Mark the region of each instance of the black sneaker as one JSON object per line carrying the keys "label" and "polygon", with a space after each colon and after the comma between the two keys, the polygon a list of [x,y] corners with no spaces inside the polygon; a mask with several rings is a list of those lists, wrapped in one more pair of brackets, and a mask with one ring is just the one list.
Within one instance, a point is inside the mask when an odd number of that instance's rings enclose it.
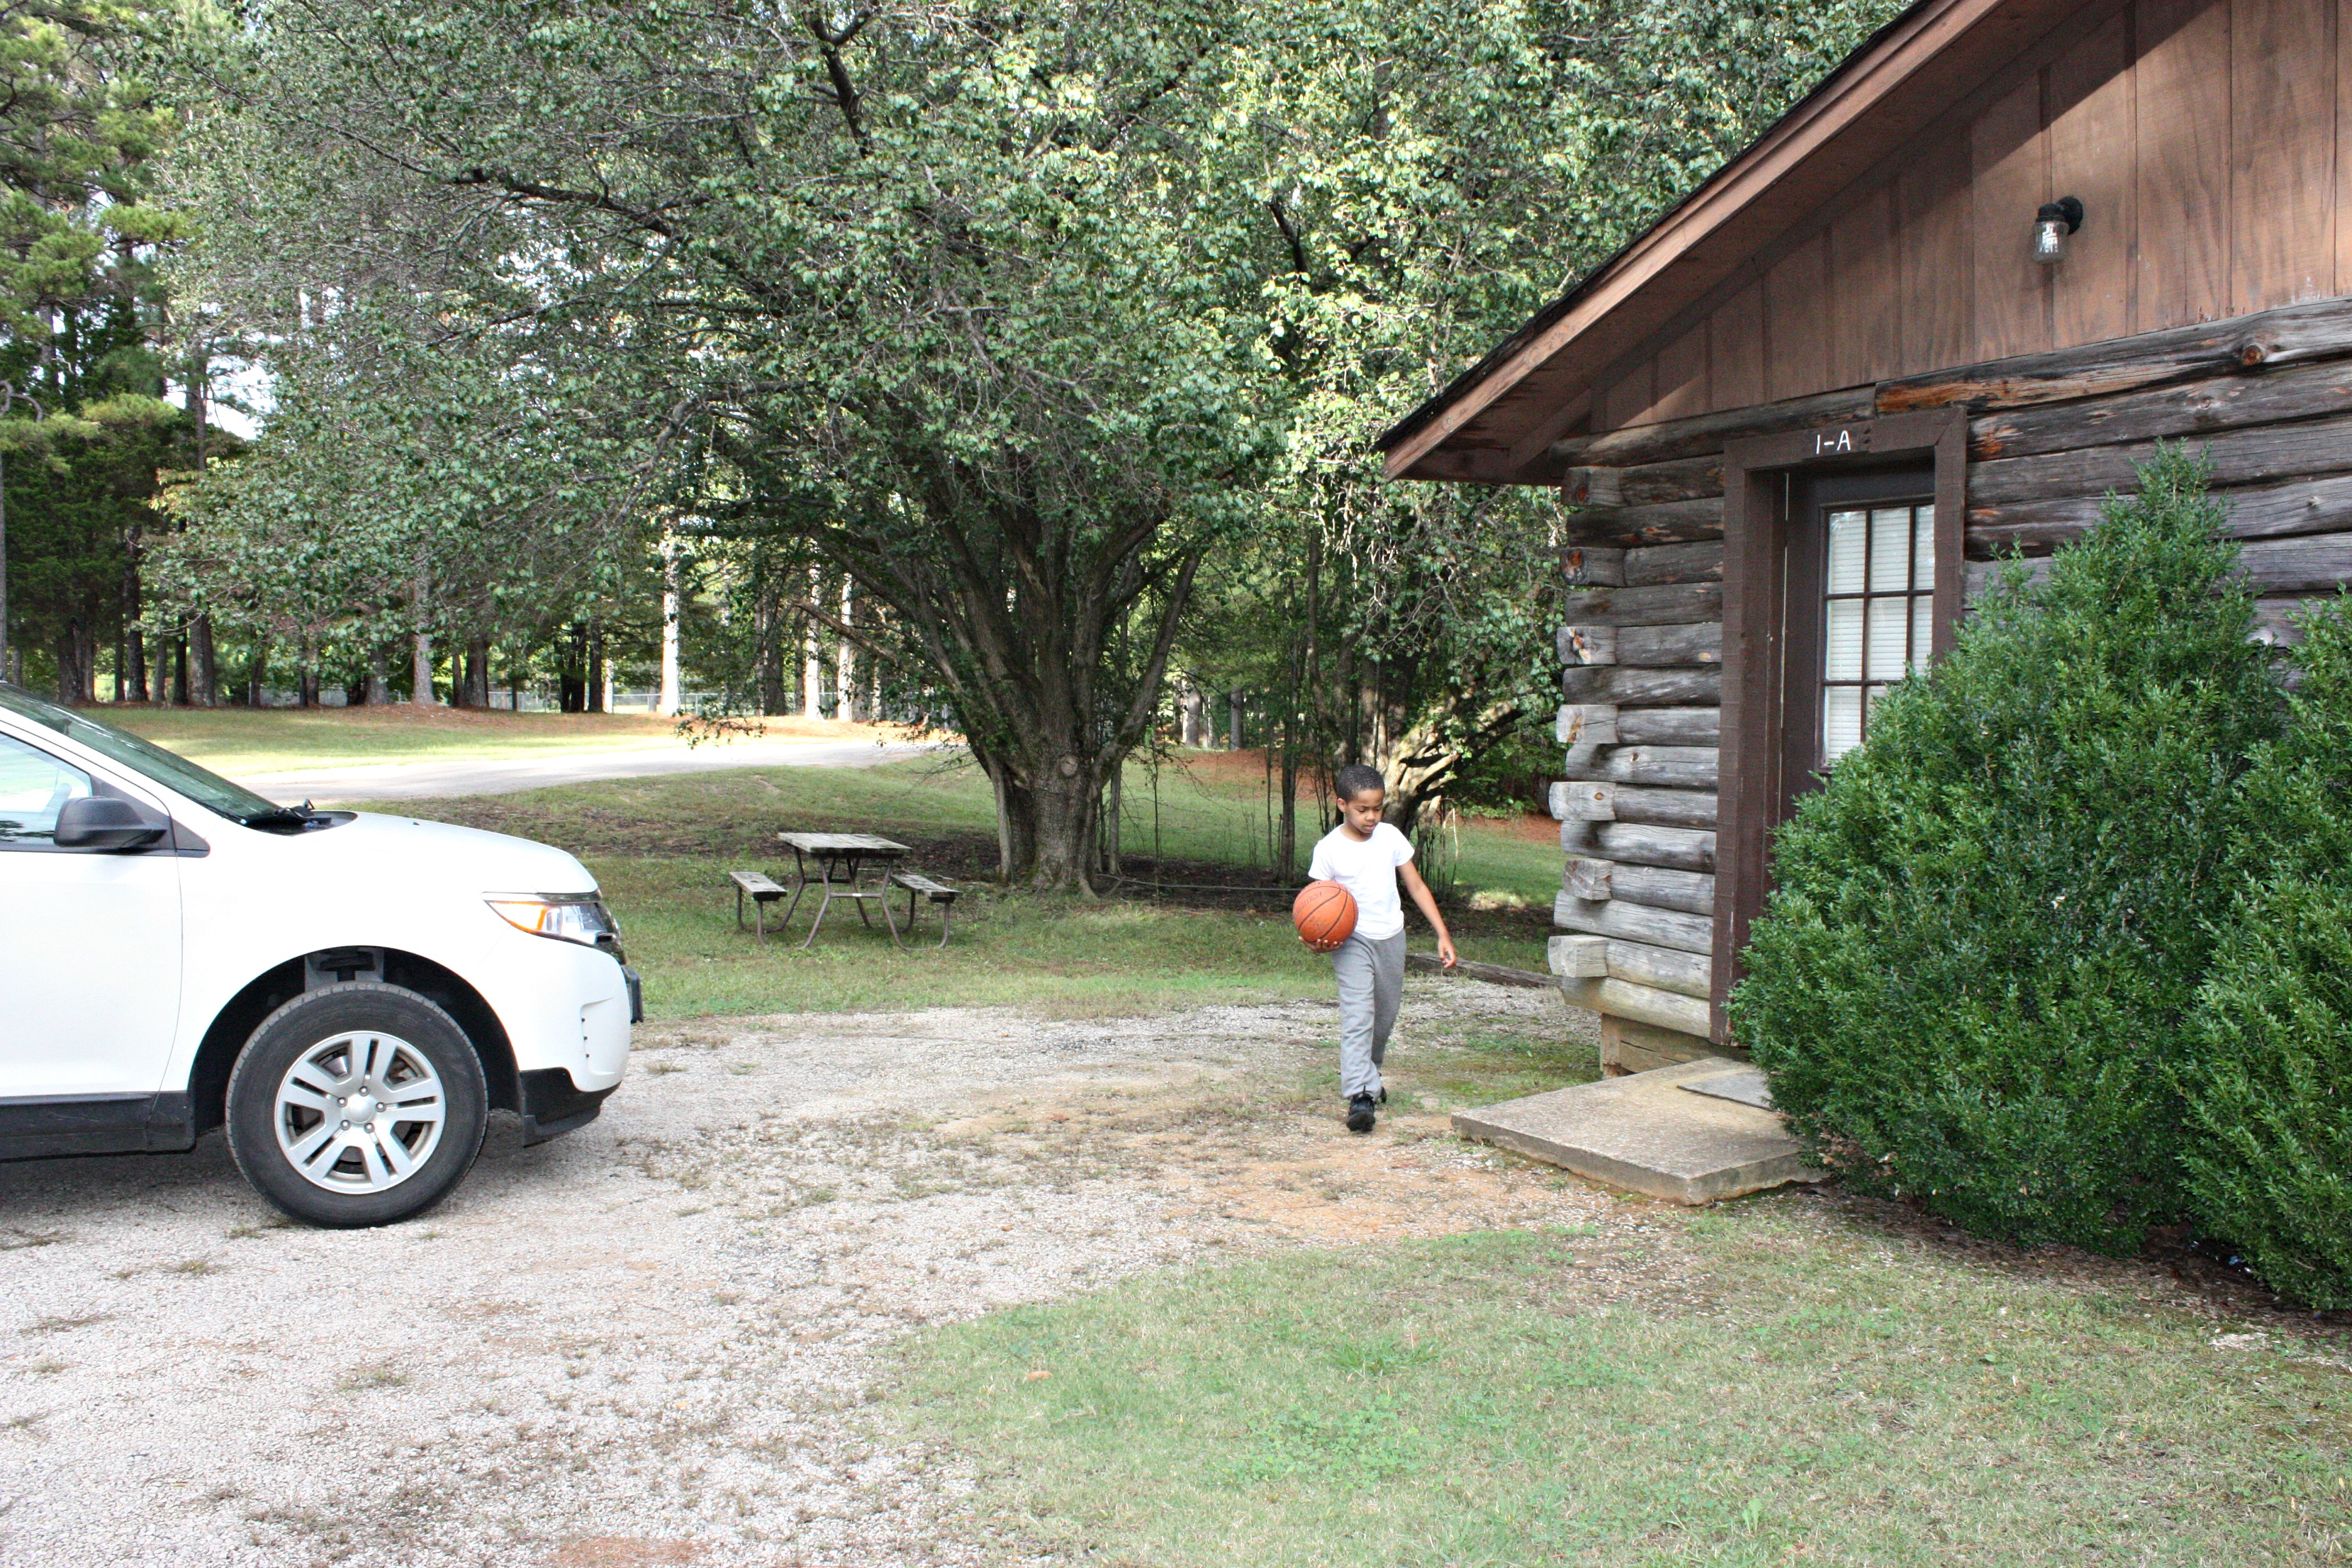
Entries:
{"label": "black sneaker", "polygon": [[1350,1099],[1346,1125],[1351,1132],[1367,1133],[1374,1129],[1376,1120],[1374,1097],[1368,1092],[1356,1094]]}

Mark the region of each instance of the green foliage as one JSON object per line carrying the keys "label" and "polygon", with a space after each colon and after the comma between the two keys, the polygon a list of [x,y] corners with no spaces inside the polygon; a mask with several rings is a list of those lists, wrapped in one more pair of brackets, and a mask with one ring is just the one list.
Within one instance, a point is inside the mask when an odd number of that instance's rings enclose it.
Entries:
{"label": "green foliage", "polygon": [[2303,673],[2287,736],[2260,752],[2244,783],[2247,825],[2240,856],[2243,891],[2220,929],[2222,936],[2193,1019],[2191,1053],[2176,1075],[2190,1131],[2183,1160],[2188,1188],[2202,1229],[2236,1245],[2265,1280],[2289,1296],[2325,1310],[2352,1307],[2352,621],[2342,601],[2309,619],[2296,661]]}
{"label": "green foliage", "polygon": [[0,462],[5,465],[7,530],[0,563],[0,645],[34,641],[52,658],[61,697],[86,700],[99,639],[121,625],[125,588],[161,469],[173,468],[178,411],[163,402],[163,371],[154,346],[164,321],[154,263],[182,235],[179,219],[150,203],[156,158],[170,139],[175,121],[140,69],[142,55],[170,6],[98,0],[18,0],[0,6]]}
{"label": "green foliage", "polygon": [[1732,1005],[1734,1026],[1771,1076],[1776,1100],[1826,1160],[1864,1190],[1909,1196],[1977,1231],[2022,1241],[2063,1240],[2110,1252],[2135,1249],[2147,1226],[2179,1215],[2180,1101],[2172,1072],[2232,887],[2228,858],[2242,819],[2238,782],[2252,750],[2279,733],[2284,707],[2264,648],[2250,640],[2251,608],[2200,465],[2174,451],[2145,469],[2141,496],[2110,501],[2103,527],[2056,557],[2040,584],[2013,568],[1929,678],[1897,689],[1874,714],[1870,745],[1845,757],[1777,837],[1777,890],[1754,932]]}

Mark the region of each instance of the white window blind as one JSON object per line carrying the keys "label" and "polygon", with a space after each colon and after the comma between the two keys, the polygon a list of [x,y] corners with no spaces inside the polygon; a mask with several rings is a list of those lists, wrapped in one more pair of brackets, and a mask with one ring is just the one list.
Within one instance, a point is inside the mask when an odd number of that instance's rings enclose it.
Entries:
{"label": "white window blind", "polygon": [[1863,743],[1867,736],[1871,710],[1890,685],[1926,666],[1932,643],[1934,565],[1934,505],[1906,503],[1834,510],[1828,513],[1822,750],[1825,763]]}

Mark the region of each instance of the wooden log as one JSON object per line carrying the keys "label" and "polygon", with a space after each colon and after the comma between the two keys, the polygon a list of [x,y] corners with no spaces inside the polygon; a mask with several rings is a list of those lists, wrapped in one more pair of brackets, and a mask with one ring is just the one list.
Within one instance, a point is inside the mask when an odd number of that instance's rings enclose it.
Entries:
{"label": "wooden log", "polygon": [[1711,957],[1625,941],[1568,937],[1568,941],[1600,941],[1604,943],[1602,958],[1608,976],[1676,994],[1706,999],[1711,995]]}
{"label": "wooden log", "polygon": [[1619,628],[1612,626],[1565,626],[1556,633],[1556,651],[1564,666],[1599,666],[1612,665],[1618,662]]}
{"label": "wooden log", "polygon": [[2232,375],[2074,405],[2055,405],[2008,410],[1978,417],[1969,426],[1969,456],[1979,461],[2049,453],[2102,445],[2204,435],[2256,425],[2352,413],[2352,366],[2339,362],[2305,364],[2261,375]]}
{"label": "wooden log", "polygon": [[1712,919],[1703,915],[1668,910],[1618,899],[1591,904],[1570,897],[1564,889],[1554,901],[1554,924],[1565,930],[1608,936],[1700,953],[1712,952]]}
{"label": "wooden log", "polygon": [[1677,626],[1616,628],[1619,632],[1612,646],[1612,663],[1642,668],[1710,667],[1721,663],[1722,623],[1705,622]]}
{"label": "wooden log", "polygon": [[1404,962],[1407,967],[1414,970],[1528,989],[1556,989],[1558,980],[1550,974],[1467,960],[1459,960],[1450,971],[1435,953],[1407,952]]}
{"label": "wooden log", "polygon": [[1570,819],[1562,822],[1561,841],[1564,853],[1596,857],[1627,864],[1710,873],[1715,870],[1716,837],[1714,831],[1626,822]]}
{"label": "wooden log", "polygon": [[1652,668],[1619,665],[1591,668],[1569,668],[1563,671],[1563,695],[1570,703],[1612,703],[1627,706],[1717,706],[1720,704],[1721,675],[1718,668]]}
{"label": "wooden log", "polygon": [[1618,507],[1575,511],[1566,521],[1569,538],[1598,545],[1634,546],[1720,538],[1723,531],[1721,498],[1702,498],[1641,507]]}
{"label": "wooden log", "polygon": [[2352,300],[2331,299],[2067,349],[2035,353],[1880,383],[1875,393],[1875,412],[1892,414],[1960,404],[1986,409],[2014,407],[2121,394],[2176,382],[2352,355]]}
{"label": "wooden log", "polygon": [[1563,503],[1579,513],[1588,510],[1613,510],[1623,505],[1619,481],[1622,469],[1613,467],[1593,466],[1563,468],[1559,478]]}
{"label": "wooden log", "polygon": [[1719,540],[1650,546],[1627,550],[1624,566],[1626,586],[1634,587],[1682,583],[1721,581],[1726,546]]}
{"label": "wooden log", "polygon": [[1564,822],[1573,820],[1605,821],[1613,818],[1613,799],[1617,786],[1607,783],[1563,781],[1551,784],[1548,793],[1549,810],[1554,818]]}
{"label": "wooden log", "polygon": [[1725,493],[1720,453],[1617,469],[1618,504],[1631,508],[1720,497]]}
{"label": "wooden log", "polygon": [[[1990,507],[2030,500],[2102,494],[2108,489],[2136,488],[2138,467],[2155,458],[2153,443],[2116,445],[1973,464],[1967,481],[1970,506]],[[2217,485],[2244,485],[2352,470],[2352,415],[2339,417],[2238,430],[2218,435],[2203,447]]]}
{"label": "wooden log", "polygon": [[[2298,479],[2281,484],[2215,489],[2214,494],[2230,507],[2228,532],[2242,540],[2352,530],[2352,474],[2311,479]],[[1969,508],[1967,534],[1968,552],[1979,558],[2001,553],[2013,545],[2030,551],[2053,548],[2080,538],[2104,517],[2105,495],[2064,498]],[[2137,483],[2117,489],[2126,494],[2137,493]]]}
{"label": "wooden log", "polygon": [[1570,590],[1564,596],[1567,619],[1576,624],[1604,624],[1621,626],[1677,625],[1721,621],[1722,616],[1722,588],[1719,583],[1694,583],[1646,587],[1599,586]]}
{"label": "wooden log", "polygon": [[1715,903],[1715,879],[1710,875],[1670,868],[1615,864],[1612,875],[1612,899],[1699,916],[1712,916]]}
{"label": "wooden log", "polygon": [[1559,983],[1564,998],[1572,1006],[1704,1037],[1709,1027],[1709,1004],[1704,1000],[1612,977],[1605,979],[1563,979]]}
{"label": "wooden log", "polygon": [[1613,819],[1660,826],[1714,828],[1717,825],[1717,801],[1716,794],[1687,789],[1609,785],[1612,792],[1612,808]]}
{"label": "wooden log", "polygon": [[2261,595],[2329,594],[2352,582],[2352,534],[2335,533],[2250,542],[2241,548],[2240,571]]}
{"label": "wooden log", "polygon": [[1563,886],[1570,896],[1580,900],[1595,901],[1609,900],[1612,897],[1612,863],[1607,861],[1579,858],[1568,859],[1564,867]]}
{"label": "wooden log", "polygon": [[1624,551],[1620,548],[1605,548],[1577,545],[1560,552],[1561,571],[1564,579],[1570,586],[1622,586]]}
{"label": "wooden log", "polygon": [[1547,955],[1550,972],[1563,979],[1605,978],[1609,974],[1608,953],[1610,940],[1604,937],[1583,935],[1556,935],[1549,939]]}
{"label": "wooden log", "polygon": [[1874,410],[1874,387],[1852,387],[1759,406],[1748,406],[1602,433],[1563,438],[1548,448],[1548,459],[1564,468],[1574,467],[1625,468],[1721,452],[1728,440],[1742,437],[1804,429],[1868,417]]}
{"label": "wooden log", "polygon": [[[2329,595],[2352,581],[2352,534],[2336,533],[2249,543],[2242,548],[2238,571],[2261,597]],[[1970,604],[1978,600],[2010,563],[1970,561],[1965,570],[1965,595]],[[2038,582],[2048,574],[2051,557],[2044,556],[2020,563],[2029,581]]]}
{"label": "wooden log", "polygon": [[1568,753],[1565,771],[1571,781],[1588,780],[1672,789],[1715,789],[1718,778],[1718,749],[1622,744],[1613,747],[1576,748]]}
{"label": "wooden log", "polygon": [[1618,742],[1618,708],[1612,704],[1571,704],[1559,707],[1556,718],[1556,737],[1560,743],[1570,746],[1584,744],[1612,744]]}
{"label": "wooden log", "polygon": [[2317,597],[2293,597],[2258,600],[2254,605],[2255,638],[2273,647],[2292,647],[2299,645],[2304,637],[2302,618],[2336,602],[2334,595]]}
{"label": "wooden log", "polygon": [[1621,743],[1675,746],[1716,746],[1720,737],[1720,709],[1713,707],[1688,708],[1624,708],[1618,715],[1618,739]]}

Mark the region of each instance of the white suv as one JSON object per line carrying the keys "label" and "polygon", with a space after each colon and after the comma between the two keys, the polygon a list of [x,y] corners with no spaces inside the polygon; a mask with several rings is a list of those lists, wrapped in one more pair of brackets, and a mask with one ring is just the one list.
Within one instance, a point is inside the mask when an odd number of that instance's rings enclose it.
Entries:
{"label": "white suv", "polygon": [[282,808],[132,734],[0,683],[0,1158],[185,1150],[208,1128],[224,1125],[237,1166],[268,1201],[299,1220],[335,1227],[389,1224],[419,1212],[450,1191],[475,1162],[492,1107],[519,1112],[530,1142],[591,1121],[624,1074],[641,994],[593,878],[571,854],[509,837],[380,815]]}

